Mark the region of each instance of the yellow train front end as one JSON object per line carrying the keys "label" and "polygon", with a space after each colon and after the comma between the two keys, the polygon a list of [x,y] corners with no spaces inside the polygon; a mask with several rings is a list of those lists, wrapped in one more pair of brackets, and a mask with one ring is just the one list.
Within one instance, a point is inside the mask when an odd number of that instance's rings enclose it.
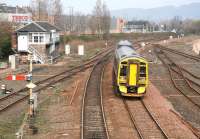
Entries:
{"label": "yellow train front end", "polygon": [[122,96],[135,97],[141,97],[145,95],[148,84],[148,63],[145,59],[136,57],[132,57],[130,58],[126,58],[120,61],[119,60],[118,71],[117,79],[118,89]]}

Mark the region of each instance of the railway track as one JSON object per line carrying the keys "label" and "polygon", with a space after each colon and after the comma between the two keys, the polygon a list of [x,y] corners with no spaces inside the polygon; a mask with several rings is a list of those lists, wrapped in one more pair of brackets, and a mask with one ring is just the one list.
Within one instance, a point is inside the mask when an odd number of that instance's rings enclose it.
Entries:
{"label": "railway track", "polygon": [[[26,88],[24,88],[18,91],[0,99],[0,112],[2,112],[6,110],[12,106],[28,98],[29,96],[27,92],[25,92],[29,90]],[[60,82],[65,79],[70,77],[75,74],[84,70],[91,67],[93,65],[89,65],[87,66],[82,68],[78,68],[73,70],[67,71],[69,72],[65,75],[61,75],[54,77],[50,77],[52,78],[48,79],[48,82],[45,80],[37,82],[37,89],[34,90],[34,92],[38,92],[58,82]]]}
{"label": "railway track", "polygon": [[[24,68],[17,71],[14,71],[13,74],[25,74],[29,72],[27,69],[29,67],[25,68]],[[98,56],[105,52],[106,52],[107,49],[100,51],[95,55],[93,56],[88,59],[89,61],[96,58]],[[0,81],[2,81],[6,79],[6,74],[4,77],[0,77]],[[33,69],[33,73],[34,72],[42,69],[40,68],[35,68],[37,69]]]}
{"label": "railway track", "polygon": [[[112,49],[108,50],[103,51],[105,52],[100,53],[91,59],[87,62],[83,64],[78,66],[71,69],[66,70],[56,75],[50,77],[46,79],[35,82],[36,86],[37,85],[36,89],[34,89],[34,92],[38,92],[48,87],[64,80],[67,78],[71,77],[71,76],[76,74],[87,69],[92,67],[97,61],[106,55],[110,54],[112,51]],[[0,112],[4,112],[5,111],[16,104],[25,100],[29,97],[28,92],[27,94],[28,88],[23,88],[19,90],[4,97],[0,98]]]}
{"label": "railway track", "polygon": [[141,45],[140,43],[142,42],[145,42],[149,44],[152,42],[156,41],[160,41],[165,38],[160,39],[162,38],[154,39],[156,38],[146,38],[148,39],[144,39],[138,40],[135,42],[132,43],[136,45],[133,47],[137,50],[141,48],[140,44]]}
{"label": "railway track", "polygon": [[93,68],[86,84],[84,93],[82,105],[81,122],[81,139],[109,139],[109,135],[105,117],[102,99],[102,94],[101,85],[103,76],[104,66],[105,62],[100,60]]}
{"label": "railway track", "polygon": [[155,47],[157,47],[165,51],[166,51],[176,54],[183,56],[187,58],[192,59],[196,61],[200,62],[200,57],[192,55],[182,52],[181,52],[177,50],[172,49],[156,44],[155,43]]}
{"label": "railway track", "polygon": [[[35,82],[35,83],[37,86],[37,88],[33,91],[37,92],[41,91],[41,90],[46,88],[54,84],[72,76],[73,75],[79,72],[89,68],[93,66],[96,61],[101,58],[101,56],[105,53],[109,53],[111,52],[113,48],[110,50],[106,49],[98,53],[94,56],[90,58],[88,62],[86,62],[83,64],[78,66],[64,71],[58,74],[54,75],[42,80]],[[17,91],[0,98],[0,112],[2,112],[13,106],[18,103],[22,101],[23,101],[28,98],[28,94],[27,93],[28,89],[26,88],[21,88],[21,89]],[[153,39],[145,39],[148,40],[148,41]],[[25,71],[22,71],[22,73],[25,73]],[[140,41],[136,42],[139,43]]]}
{"label": "railway track", "polygon": [[[182,74],[185,78],[189,85],[191,86],[191,84],[193,84],[198,87],[200,88],[200,84],[196,81],[199,81],[200,80],[200,76],[194,74],[185,68],[184,68],[180,65],[176,64],[163,50],[162,47],[160,47],[158,48],[162,50],[161,52],[165,55],[165,56],[169,62],[168,64],[170,65],[171,64],[175,65],[173,67],[172,65],[172,70],[178,74],[180,75]],[[178,70],[176,69],[177,67],[178,69]],[[197,90],[196,92],[198,93]],[[180,71],[182,72],[179,72]]]}
{"label": "railway track", "polygon": [[200,88],[200,85],[191,79],[187,76],[184,75],[184,72],[188,73],[190,75],[194,78],[196,78],[198,79],[199,77],[186,70],[182,67],[181,67],[175,63],[160,49],[156,49],[155,52],[160,60],[161,60],[163,64],[167,67],[170,74],[170,77],[174,86],[179,92],[180,93],[184,96],[192,103],[197,107],[200,109],[200,92],[198,92],[198,90],[191,85],[194,84],[198,87]]}
{"label": "railway track", "polygon": [[144,139],[148,139],[152,138],[152,139],[156,138],[163,139],[167,139],[169,138],[162,128],[161,127],[157,121],[153,116],[149,110],[146,106],[143,100],[128,100],[124,98],[122,98],[126,109],[127,110],[131,120],[134,127],[137,131],[138,135],[139,138]]}
{"label": "railway track", "polygon": [[[14,72],[17,74],[18,73],[22,74],[23,73],[27,73],[28,71],[27,70],[23,68],[23,69],[18,70],[20,71]],[[2,76],[0,77],[0,81],[7,79],[6,78],[5,74],[4,76]]]}
{"label": "railway track", "polygon": [[[173,66],[172,66],[172,70],[178,73],[181,73],[179,72],[173,68],[174,66],[176,68],[177,67],[181,72],[184,76],[186,78],[188,78],[186,79],[200,87],[200,85],[192,80],[190,79],[193,78],[199,80],[200,80],[200,77],[194,74],[188,70],[177,64],[166,54],[168,53],[166,53],[162,51],[161,50],[161,54],[162,52],[165,57],[166,59],[167,57],[168,62],[169,60],[168,65],[172,64],[170,65],[175,65]],[[188,74],[190,77],[185,76],[185,74]]]}

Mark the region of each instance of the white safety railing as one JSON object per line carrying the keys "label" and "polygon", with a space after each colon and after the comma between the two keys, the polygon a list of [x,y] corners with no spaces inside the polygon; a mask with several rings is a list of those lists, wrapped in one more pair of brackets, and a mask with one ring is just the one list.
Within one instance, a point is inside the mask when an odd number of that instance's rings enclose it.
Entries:
{"label": "white safety railing", "polygon": [[45,63],[45,57],[42,56],[39,51],[31,46],[30,45],[28,49],[29,53],[32,53],[33,55],[33,60],[37,62],[41,62],[39,63],[43,64]]}

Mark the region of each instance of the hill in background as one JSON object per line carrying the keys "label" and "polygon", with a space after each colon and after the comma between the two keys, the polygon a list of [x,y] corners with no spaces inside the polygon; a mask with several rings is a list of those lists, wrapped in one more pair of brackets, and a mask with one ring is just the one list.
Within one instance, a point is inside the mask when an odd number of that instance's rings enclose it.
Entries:
{"label": "hill in background", "polygon": [[174,16],[178,16],[182,17],[182,19],[190,18],[191,19],[200,19],[200,3],[191,3],[191,4],[179,6],[180,7],[171,6],[157,7],[159,8],[143,9],[134,8],[115,10],[111,11],[111,15],[117,17],[122,17],[129,20],[135,19],[137,20],[141,19],[148,20],[159,21],[168,19],[172,19]]}

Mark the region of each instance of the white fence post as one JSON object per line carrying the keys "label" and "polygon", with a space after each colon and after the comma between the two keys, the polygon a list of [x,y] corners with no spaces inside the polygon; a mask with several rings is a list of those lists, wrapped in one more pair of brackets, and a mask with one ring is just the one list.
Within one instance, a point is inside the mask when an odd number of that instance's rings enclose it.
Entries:
{"label": "white fence post", "polygon": [[16,68],[16,56],[14,55],[10,55],[9,58],[9,62],[11,66],[11,69],[15,70]]}
{"label": "white fence post", "polygon": [[70,54],[70,45],[65,45],[65,54],[68,55]]}
{"label": "white fence post", "polygon": [[79,45],[78,48],[78,55],[84,55],[84,46],[83,45]]}

